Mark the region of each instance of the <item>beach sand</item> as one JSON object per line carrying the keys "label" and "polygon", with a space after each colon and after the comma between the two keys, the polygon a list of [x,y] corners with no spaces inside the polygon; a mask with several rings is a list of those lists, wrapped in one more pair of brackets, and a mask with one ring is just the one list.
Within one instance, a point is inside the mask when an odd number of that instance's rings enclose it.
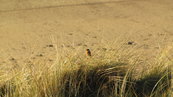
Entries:
{"label": "beach sand", "polygon": [[[31,0],[27,2],[22,1],[18,0],[13,0],[13,2],[9,0],[0,0],[0,64],[18,64],[25,63],[28,59],[37,60],[46,60],[53,61],[56,56],[56,51],[61,48],[69,49],[69,51],[80,48],[81,53],[83,49],[84,54],[86,49],[90,47],[91,51],[96,48],[103,48],[105,44],[109,45],[110,42],[116,41],[124,45],[128,49],[129,49],[135,46],[136,51],[141,51],[146,60],[149,60],[157,56],[157,55],[162,49],[166,49],[172,46],[173,38],[173,1],[171,0],[106,0],[59,0],[43,0],[45,2],[40,2],[41,0]],[[128,46],[128,42],[133,42],[131,43]],[[116,47],[118,45],[112,45]]]}

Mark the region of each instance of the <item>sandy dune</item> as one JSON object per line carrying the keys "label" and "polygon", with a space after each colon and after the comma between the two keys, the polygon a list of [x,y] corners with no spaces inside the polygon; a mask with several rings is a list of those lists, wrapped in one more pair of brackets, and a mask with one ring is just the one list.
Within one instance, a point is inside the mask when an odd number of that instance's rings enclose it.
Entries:
{"label": "sandy dune", "polygon": [[[58,46],[58,48],[66,47],[70,49],[74,49],[78,47],[84,48],[96,48],[104,41],[111,42],[115,40],[124,41],[124,46],[129,41],[134,41],[135,45],[138,49],[135,50],[141,50],[145,51],[144,56],[149,59],[156,55],[160,49],[164,48],[171,45],[173,41],[173,0],[111,0],[57,0],[26,0],[25,2],[22,0],[0,0],[0,64],[11,64],[10,61],[21,62],[28,58],[44,58],[45,55],[51,58],[55,51],[55,48],[51,46],[55,42]],[[134,45],[130,45],[129,48]]]}
{"label": "sandy dune", "polygon": [[67,6],[85,5],[90,4],[90,5],[104,3],[108,3],[117,2],[126,1],[124,0],[12,0],[14,1],[8,0],[0,0],[0,10],[3,11],[12,11],[16,10],[35,9],[51,7]]}

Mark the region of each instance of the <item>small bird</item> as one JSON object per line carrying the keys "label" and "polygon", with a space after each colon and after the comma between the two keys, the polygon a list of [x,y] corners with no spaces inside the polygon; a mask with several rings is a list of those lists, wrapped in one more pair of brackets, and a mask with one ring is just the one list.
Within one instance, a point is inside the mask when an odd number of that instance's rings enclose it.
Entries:
{"label": "small bird", "polygon": [[91,58],[91,53],[90,49],[86,49],[86,56],[90,56]]}

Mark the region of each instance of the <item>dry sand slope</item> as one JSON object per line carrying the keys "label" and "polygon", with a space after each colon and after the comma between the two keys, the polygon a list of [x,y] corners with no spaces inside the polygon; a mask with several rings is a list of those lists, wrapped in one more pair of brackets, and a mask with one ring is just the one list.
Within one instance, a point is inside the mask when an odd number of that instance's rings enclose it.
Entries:
{"label": "dry sand slope", "polygon": [[[15,10],[28,9],[35,8],[50,7],[56,6],[71,5],[86,4],[91,3],[93,4],[98,3],[96,4],[101,3],[103,3],[107,2],[105,3],[117,2],[126,1],[124,0],[12,0],[14,1],[8,0],[0,0],[0,10],[3,11],[10,11]],[[125,0],[128,1],[130,0]]]}
{"label": "dry sand slope", "polygon": [[[136,50],[143,50],[146,58],[150,58],[156,55],[156,54],[160,49],[172,44],[173,40],[173,0],[107,0],[25,0],[0,0],[0,64],[7,64],[23,62],[27,58],[37,59],[52,56],[55,52],[55,48],[51,45],[54,41],[58,46],[58,48],[66,47],[71,50],[80,47],[84,49],[87,48],[96,48],[101,45],[103,41],[111,42],[115,40],[124,41],[124,46],[129,41],[134,41],[137,48]],[[129,48],[134,45],[130,45]]]}

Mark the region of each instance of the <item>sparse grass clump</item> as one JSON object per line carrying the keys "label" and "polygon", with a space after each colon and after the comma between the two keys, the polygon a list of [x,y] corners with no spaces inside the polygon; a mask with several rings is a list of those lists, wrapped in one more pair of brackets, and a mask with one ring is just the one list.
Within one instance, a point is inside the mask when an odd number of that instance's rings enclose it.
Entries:
{"label": "sparse grass clump", "polygon": [[[114,63],[116,64],[106,65],[108,64],[102,65],[101,64],[98,66],[82,66],[77,70],[76,70],[69,72],[64,73],[62,85],[62,95],[65,95],[65,97],[106,97],[109,95],[114,95],[114,92],[116,92],[116,95],[120,95],[122,91],[128,90],[126,89],[129,87],[126,87],[127,83],[130,87],[131,81],[131,76],[127,74],[127,69],[124,65],[126,64],[118,63]],[[127,77],[126,80],[125,79],[124,81],[125,77]],[[122,89],[124,88],[125,90]]]}
{"label": "sparse grass clump", "polygon": [[170,97],[170,92],[171,82],[170,78],[171,80],[171,71],[168,71],[168,69],[161,67],[163,68],[159,68],[157,67],[155,68],[148,72],[150,73],[145,74],[139,79],[136,80],[135,83],[134,87],[135,91],[138,96],[139,97]]}
{"label": "sparse grass clump", "polygon": [[62,86],[62,96],[60,97],[169,97],[170,81],[170,73],[166,68],[162,71],[160,71],[161,69],[156,68],[151,71],[140,78],[136,79],[133,77],[131,69],[128,68],[126,64],[118,63],[114,63],[116,64],[109,65],[107,64],[94,67],[87,66],[83,66],[76,70],[64,73],[63,79],[61,84]]}

